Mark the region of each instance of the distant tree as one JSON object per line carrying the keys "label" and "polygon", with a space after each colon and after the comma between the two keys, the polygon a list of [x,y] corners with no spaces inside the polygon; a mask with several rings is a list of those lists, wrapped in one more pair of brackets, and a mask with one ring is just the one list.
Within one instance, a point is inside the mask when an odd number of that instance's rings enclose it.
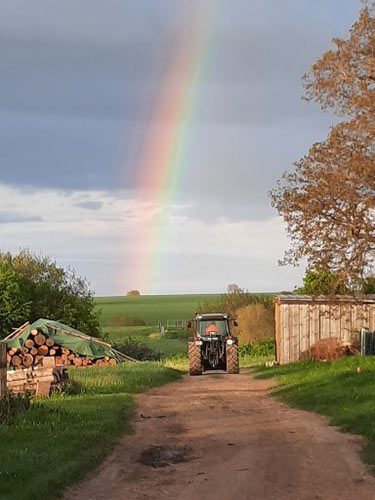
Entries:
{"label": "distant tree", "polygon": [[227,287],[227,293],[230,294],[237,293],[241,291],[241,289],[238,284],[229,284]]}
{"label": "distant tree", "polygon": [[131,290],[127,291],[127,296],[140,296],[140,291],[138,290]]}
{"label": "distant tree", "polygon": [[[0,253],[0,264],[3,268],[8,270],[7,276],[16,276],[21,295],[28,305],[27,314],[22,314],[22,318],[31,322],[43,317],[61,321],[75,328],[95,336],[101,335],[101,329],[96,308],[94,303],[93,294],[89,287],[88,283],[84,278],[78,277],[73,269],[64,269],[58,266],[50,257],[34,254],[27,250],[23,250],[16,255],[8,253]],[[2,310],[4,299],[0,299],[0,311]],[[19,322],[14,321],[12,326],[16,326]]]}
{"label": "distant tree", "polygon": [[328,137],[324,142],[313,145],[308,154],[296,163],[294,171],[285,174],[276,189],[271,192],[272,204],[284,218],[291,241],[291,249],[286,253],[282,263],[295,265],[302,260],[307,260],[309,269],[328,269],[344,284],[349,284],[352,290],[358,289],[362,280],[375,265],[375,150],[374,146],[375,128],[375,2],[365,2],[358,21],[352,26],[348,40],[334,39],[335,49],[327,51],[313,66],[309,74],[304,77],[307,100],[318,102],[322,108],[331,108],[340,116],[344,116],[349,119],[332,128]]}

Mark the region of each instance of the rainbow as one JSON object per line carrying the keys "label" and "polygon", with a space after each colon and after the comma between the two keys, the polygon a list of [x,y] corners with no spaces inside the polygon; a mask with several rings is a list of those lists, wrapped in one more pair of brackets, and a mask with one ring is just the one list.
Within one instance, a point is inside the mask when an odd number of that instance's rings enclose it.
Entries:
{"label": "rainbow", "polygon": [[162,79],[162,83],[142,143],[141,151],[136,162],[136,178],[135,183],[138,200],[142,200],[143,213],[138,215],[142,222],[135,230],[132,236],[134,256],[131,273],[124,277],[124,281],[132,288],[138,289],[145,293],[156,293],[162,279],[163,250],[165,254],[166,238],[169,217],[168,209],[173,204],[176,190],[180,180],[184,157],[189,141],[189,136],[199,93],[199,85],[206,66],[206,62],[210,47],[212,27],[214,0],[207,0],[197,4],[197,9],[179,33],[172,46],[173,53],[167,69]]}

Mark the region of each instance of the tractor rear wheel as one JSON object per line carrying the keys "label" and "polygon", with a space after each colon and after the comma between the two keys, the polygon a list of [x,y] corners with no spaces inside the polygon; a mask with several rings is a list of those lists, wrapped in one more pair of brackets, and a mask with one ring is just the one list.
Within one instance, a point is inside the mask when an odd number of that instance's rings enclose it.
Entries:
{"label": "tractor rear wheel", "polygon": [[239,372],[239,361],[238,346],[237,344],[233,344],[231,345],[227,345],[226,348],[226,372],[229,374],[238,374]]}
{"label": "tractor rear wheel", "polygon": [[189,373],[191,376],[202,375],[202,360],[201,347],[200,345],[196,345],[195,342],[189,342],[188,352],[189,358]]}

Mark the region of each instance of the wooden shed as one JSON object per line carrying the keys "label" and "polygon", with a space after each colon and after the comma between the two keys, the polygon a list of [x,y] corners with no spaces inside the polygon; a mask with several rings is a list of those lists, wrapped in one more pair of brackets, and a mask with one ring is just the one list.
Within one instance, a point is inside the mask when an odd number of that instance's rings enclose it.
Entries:
{"label": "wooden shed", "polygon": [[337,338],[345,342],[352,342],[363,327],[375,332],[375,295],[358,298],[350,296],[338,296],[332,297],[320,296],[316,297],[308,296],[280,295],[274,298],[275,328],[276,352],[276,361],[282,365],[300,360],[302,354],[319,340],[329,338]]}

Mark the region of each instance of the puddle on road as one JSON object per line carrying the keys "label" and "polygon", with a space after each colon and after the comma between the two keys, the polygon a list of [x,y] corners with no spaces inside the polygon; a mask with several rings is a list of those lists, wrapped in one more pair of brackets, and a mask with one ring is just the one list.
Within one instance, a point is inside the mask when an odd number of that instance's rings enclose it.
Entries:
{"label": "puddle on road", "polygon": [[165,467],[169,465],[190,461],[191,449],[186,446],[151,446],[143,451],[139,458],[139,462],[145,465],[157,468]]}

